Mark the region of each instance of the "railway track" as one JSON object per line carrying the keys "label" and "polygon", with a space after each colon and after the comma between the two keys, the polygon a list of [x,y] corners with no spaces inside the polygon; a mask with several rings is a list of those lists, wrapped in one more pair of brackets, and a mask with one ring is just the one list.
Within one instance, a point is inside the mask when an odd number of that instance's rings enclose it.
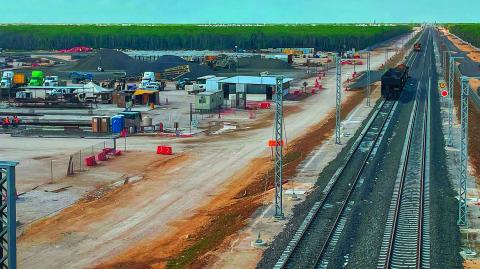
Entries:
{"label": "railway track", "polygon": [[430,252],[429,229],[430,225],[429,198],[429,180],[427,167],[429,158],[428,153],[429,129],[429,102],[426,93],[419,90],[419,84],[416,97],[410,119],[401,160],[399,173],[395,184],[378,261],[377,268],[430,268]]}
{"label": "railway track", "polygon": [[[330,262],[335,259],[334,255],[335,247],[339,241],[344,227],[349,217],[355,202],[352,198],[358,182],[365,180],[362,176],[365,168],[374,155],[375,150],[380,144],[398,103],[394,101],[382,101],[375,113],[364,128],[348,154],[348,159],[335,173],[322,192],[322,198],[314,204],[275,264],[273,268],[327,268]],[[413,64],[417,58],[418,53],[411,53],[406,63],[408,65]]]}
{"label": "railway track", "polygon": [[353,203],[350,199],[354,191],[357,184],[361,179],[362,173],[367,164],[374,149],[378,145],[392,115],[397,105],[397,101],[382,101],[378,108],[354,144],[348,158],[343,166],[339,168],[325,188],[323,192],[324,195],[320,201],[316,202],[296,232],[274,267],[275,268],[315,268],[324,264],[330,253],[330,246],[337,244],[339,233],[345,224],[346,220],[344,213],[349,212]]}

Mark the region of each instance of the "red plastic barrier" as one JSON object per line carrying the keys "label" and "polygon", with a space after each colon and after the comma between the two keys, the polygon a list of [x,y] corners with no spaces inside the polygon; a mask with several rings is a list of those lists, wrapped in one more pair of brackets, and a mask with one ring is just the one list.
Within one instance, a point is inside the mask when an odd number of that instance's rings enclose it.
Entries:
{"label": "red plastic barrier", "polygon": [[314,88],[312,88],[311,91],[312,94],[315,94],[316,93],[316,89]]}
{"label": "red plastic barrier", "polygon": [[111,154],[113,152],[113,148],[104,148],[103,150],[102,148],[102,153],[107,154]]}
{"label": "red plastic barrier", "polygon": [[114,153],[115,157],[116,156],[122,155],[122,151],[120,150],[116,150]]}
{"label": "red plastic barrier", "polygon": [[260,108],[263,109],[270,109],[271,107],[271,103],[267,102],[264,102],[260,103]]}
{"label": "red plastic barrier", "polygon": [[100,161],[106,161],[107,159],[106,154],[102,152],[98,154],[97,155],[97,160]]}
{"label": "red plastic barrier", "polygon": [[167,155],[171,155],[173,154],[172,147],[170,146],[158,146],[157,149],[157,154]]}
{"label": "red plastic barrier", "polygon": [[95,166],[97,164],[95,158],[95,156],[88,156],[90,157],[86,157],[84,160],[85,165],[88,166]]}

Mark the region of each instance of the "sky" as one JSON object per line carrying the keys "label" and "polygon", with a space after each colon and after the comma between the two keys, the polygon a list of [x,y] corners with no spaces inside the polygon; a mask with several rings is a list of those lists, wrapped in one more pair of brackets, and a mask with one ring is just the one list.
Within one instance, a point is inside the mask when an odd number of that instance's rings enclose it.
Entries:
{"label": "sky", "polygon": [[330,0],[183,0],[16,0],[12,1],[2,1],[0,23],[166,23],[185,24],[208,23],[341,23],[366,22],[480,22],[480,0],[344,0],[338,1]]}

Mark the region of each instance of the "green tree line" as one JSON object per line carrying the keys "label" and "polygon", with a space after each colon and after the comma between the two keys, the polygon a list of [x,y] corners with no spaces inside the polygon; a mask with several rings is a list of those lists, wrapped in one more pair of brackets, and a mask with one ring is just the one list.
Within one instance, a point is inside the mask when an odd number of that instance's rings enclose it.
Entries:
{"label": "green tree line", "polygon": [[450,31],[462,39],[471,43],[476,47],[480,47],[480,24],[456,24],[454,25],[449,25],[448,28]]}
{"label": "green tree line", "polygon": [[332,25],[279,25],[245,26],[221,25],[92,25],[0,25],[0,47],[7,49],[27,50],[42,49],[62,49],[80,45],[96,48],[136,49],[143,50],[203,49],[222,50],[232,49],[236,46],[241,49],[256,49],[274,47],[311,47],[321,50],[334,50],[356,48],[364,48],[374,44],[411,31],[411,26],[406,25],[386,26]]}

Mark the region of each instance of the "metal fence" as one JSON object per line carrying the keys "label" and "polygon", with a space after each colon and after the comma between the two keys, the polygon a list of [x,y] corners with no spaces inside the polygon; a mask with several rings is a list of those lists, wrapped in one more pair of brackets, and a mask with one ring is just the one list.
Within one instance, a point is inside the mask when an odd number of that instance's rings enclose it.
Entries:
{"label": "metal fence", "polygon": [[100,153],[105,149],[109,148],[111,149],[126,150],[126,142],[123,138],[116,139],[112,138],[82,149],[70,155],[68,159],[68,164],[67,166],[66,175],[72,175],[76,172],[80,172],[85,170],[85,159],[92,156],[96,157]]}

